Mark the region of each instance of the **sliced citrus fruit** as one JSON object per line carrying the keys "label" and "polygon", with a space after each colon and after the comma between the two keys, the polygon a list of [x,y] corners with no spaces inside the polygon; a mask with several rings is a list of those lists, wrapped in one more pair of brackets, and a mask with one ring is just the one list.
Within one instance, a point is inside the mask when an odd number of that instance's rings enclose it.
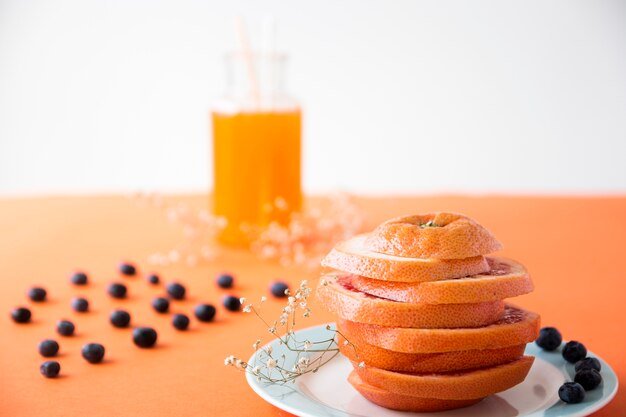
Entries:
{"label": "sliced citrus fruit", "polygon": [[365,244],[367,248],[375,252],[404,257],[419,258],[452,259],[459,259],[488,254],[501,249],[503,247],[488,230],[473,220],[460,214],[440,212],[436,213],[398,217],[387,221],[376,228],[367,238]]}
{"label": "sliced citrus fruit", "polygon": [[435,353],[411,353],[395,352],[365,343],[361,341],[350,344],[344,344],[345,338],[339,334],[338,338],[339,348],[342,354],[355,363],[363,361],[369,366],[394,371],[421,373],[454,371],[492,366],[510,362],[523,356],[526,344],[517,345],[495,349],[469,350]]}
{"label": "sliced citrus fruit", "polygon": [[491,270],[487,272],[463,278],[419,283],[420,284],[401,282],[384,281],[358,276],[352,279],[352,284],[357,290],[375,296],[401,302],[436,304],[474,303],[500,300],[532,292],[534,287],[526,268],[518,262],[504,258],[486,257]]}
{"label": "sliced citrus fruit", "polygon": [[328,310],[343,319],[364,323],[377,324],[383,326],[394,326],[426,328],[436,328],[479,327],[495,322],[503,316],[504,306],[503,301],[493,301],[482,303],[452,304],[416,304],[396,302],[365,294],[356,290],[352,284],[353,274],[328,274],[323,276],[317,291],[317,300]]}
{"label": "sliced citrus fruit", "polygon": [[403,373],[385,370],[369,366],[359,367],[357,363],[353,361],[353,366],[363,382],[393,393],[420,397],[458,400],[483,398],[487,396],[510,388],[522,382],[531,368],[535,357],[525,356],[508,363],[485,368],[458,372],[421,374]]}
{"label": "sliced citrus fruit", "polygon": [[373,386],[364,382],[355,371],[352,371],[348,377],[348,382],[365,398],[375,404],[390,409],[403,411],[424,412],[432,412],[448,410],[470,406],[480,401],[482,399],[460,400],[446,400],[431,398],[425,398],[393,393]]}
{"label": "sliced citrus fruit", "polygon": [[443,280],[464,277],[489,271],[489,265],[483,256],[477,256],[468,258],[447,260],[439,259],[407,258],[379,253],[368,250],[365,246],[367,235],[363,234],[354,237],[337,245],[322,261],[322,265],[343,271],[375,279],[403,282],[419,282]]}
{"label": "sliced citrus fruit", "polygon": [[396,352],[415,353],[426,353],[481,349],[492,349],[522,344],[534,341],[538,337],[540,325],[540,317],[535,313],[507,305],[503,318],[492,324],[477,328],[437,329],[425,329],[394,327],[386,327],[372,324],[360,323],[348,320],[337,320],[337,327],[351,343],[357,344],[361,341],[376,346]]}

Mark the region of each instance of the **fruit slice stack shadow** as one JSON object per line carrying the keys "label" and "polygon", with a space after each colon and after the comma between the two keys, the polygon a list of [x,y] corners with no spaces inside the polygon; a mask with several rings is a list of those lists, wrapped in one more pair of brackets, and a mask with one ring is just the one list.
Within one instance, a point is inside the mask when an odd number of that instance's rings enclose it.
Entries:
{"label": "fruit slice stack shadow", "polygon": [[514,260],[486,255],[501,249],[501,245],[489,231],[467,216],[451,213],[433,213],[396,218],[385,222],[369,234],[360,235],[339,244],[323,260],[322,265],[334,270],[322,276],[317,291],[317,301],[337,317],[338,342],[340,350],[353,364],[354,370],[347,379],[353,387],[372,403],[391,409],[420,412],[447,410],[472,405],[489,395],[511,388],[524,380],[532,365],[534,357],[523,356],[526,344],[536,339],[539,329],[539,315],[507,304],[505,299],[532,292],[533,285],[526,268]]}

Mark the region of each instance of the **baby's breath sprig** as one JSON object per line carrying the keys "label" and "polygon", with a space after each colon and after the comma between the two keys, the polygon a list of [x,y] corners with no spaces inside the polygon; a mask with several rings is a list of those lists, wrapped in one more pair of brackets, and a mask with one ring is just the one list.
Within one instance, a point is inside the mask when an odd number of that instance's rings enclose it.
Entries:
{"label": "baby's breath sprig", "polygon": [[[321,340],[302,340],[296,336],[295,330],[298,317],[309,318],[312,313],[308,305],[308,299],[312,291],[308,286],[308,282],[304,279],[293,295],[286,289],[287,304],[282,310],[278,319],[270,323],[261,314],[262,306],[267,300],[266,296],[261,297],[259,304],[255,305],[247,302],[245,298],[239,299],[243,307],[243,312],[255,314],[263,323],[272,337],[277,339],[279,344],[285,347],[289,355],[293,355],[293,361],[284,354],[277,355],[270,346],[261,349],[262,340],[258,339],[251,345],[256,353],[252,364],[247,363],[232,355],[224,359],[224,364],[253,375],[259,381],[282,384],[294,382],[296,378],[309,373],[314,373],[340,353],[336,338],[339,333],[345,340],[344,345],[354,347],[339,330],[334,329],[327,325],[325,330],[329,332],[328,337]],[[359,366],[364,366],[363,361]]]}

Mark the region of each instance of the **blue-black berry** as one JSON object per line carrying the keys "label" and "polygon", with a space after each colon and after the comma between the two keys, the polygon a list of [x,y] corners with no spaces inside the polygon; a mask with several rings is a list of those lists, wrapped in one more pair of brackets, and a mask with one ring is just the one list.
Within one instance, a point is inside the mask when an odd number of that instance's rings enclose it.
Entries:
{"label": "blue-black berry", "polygon": [[575,382],[565,382],[559,389],[558,394],[560,399],[565,402],[570,404],[579,403],[583,401],[585,397],[585,391],[583,387],[579,384]]}
{"label": "blue-black berry", "polygon": [[585,370],[578,371],[575,375],[574,381],[580,384],[587,391],[595,389],[602,381],[601,374],[597,370],[593,369],[583,369]]}
{"label": "blue-black berry", "polygon": [[278,298],[283,298],[288,296],[287,291],[288,289],[289,291],[289,285],[284,282],[278,281],[273,283],[272,283],[270,287],[270,291],[272,295]]}
{"label": "blue-black berry", "polygon": [[159,275],[155,274],[149,274],[146,278],[146,279],[149,283],[153,285],[157,285],[160,283],[160,279]]}
{"label": "blue-black berry", "polygon": [[45,301],[47,294],[46,290],[44,288],[38,287],[32,287],[28,292],[28,297],[29,297],[31,301],[37,302],[41,302]]}
{"label": "blue-black berry", "polygon": [[209,322],[213,320],[215,316],[216,312],[216,308],[212,305],[208,304],[199,304],[194,308],[194,313],[197,319],[204,322]]}
{"label": "blue-black berry", "polygon": [[40,370],[41,374],[47,378],[53,378],[57,377],[60,371],[60,366],[59,362],[55,361],[47,361],[43,363],[42,363],[40,367]]}
{"label": "blue-black berry", "polygon": [[183,314],[175,314],[172,319],[172,325],[178,330],[185,330],[189,327],[190,321],[189,317]]}
{"label": "blue-black berry", "polygon": [[223,305],[227,310],[235,312],[240,310],[241,306],[241,304],[240,299],[236,297],[231,295],[228,295],[223,297]]}
{"label": "blue-black berry", "polygon": [[71,276],[70,280],[72,284],[77,285],[86,285],[88,281],[88,276],[83,272],[76,272]]}
{"label": "blue-black berry", "polygon": [[51,357],[56,356],[59,350],[59,345],[56,341],[49,339],[41,341],[38,347],[38,350],[41,356],[46,357]]}
{"label": "blue-black berry", "polygon": [[74,324],[70,321],[66,320],[61,320],[57,322],[57,331],[60,335],[65,336],[71,336],[74,334],[75,328]]}
{"label": "blue-black berry", "polygon": [[28,308],[22,307],[17,307],[12,310],[11,315],[12,319],[17,323],[26,323],[30,321],[31,317],[31,312]]}
{"label": "blue-black berry", "polygon": [[118,269],[121,274],[128,276],[133,276],[136,274],[136,270],[135,266],[129,263],[124,262],[119,264]]}
{"label": "blue-black berry", "polygon": [[139,347],[144,348],[148,348],[153,347],[157,340],[157,332],[153,328],[147,327],[138,327],[133,330],[133,342]]}
{"label": "blue-black berry", "polygon": [[587,358],[577,361],[575,365],[575,372],[578,372],[582,370],[589,369],[594,369],[599,372],[601,371],[601,365],[598,359],[596,358],[591,357],[587,357]]}
{"label": "blue-black berry", "polygon": [[545,327],[540,330],[539,336],[536,340],[536,344],[543,349],[547,351],[553,351],[560,346],[562,341],[562,337],[560,333],[556,328],[552,327]]}
{"label": "blue-black berry", "polygon": [[79,297],[74,299],[73,299],[71,304],[73,309],[78,312],[87,312],[89,309],[89,302],[85,298]]}
{"label": "blue-black berry", "polygon": [[234,281],[234,277],[230,274],[220,274],[217,278],[216,282],[218,286],[225,289],[232,288]]}
{"label": "blue-black berry", "polygon": [[168,299],[163,297],[158,297],[152,300],[152,306],[157,312],[161,313],[165,313],[168,312],[170,304]]}
{"label": "blue-black berry", "polygon": [[185,287],[179,283],[173,282],[175,283],[172,283],[168,284],[166,289],[169,296],[170,296],[175,299],[180,300],[184,299],[186,291]]}
{"label": "blue-black berry", "polygon": [[88,362],[94,364],[102,362],[105,354],[105,349],[103,345],[96,343],[90,343],[83,346],[81,353],[84,359]]}
{"label": "blue-black berry", "polygon": [[124,284],[118,283],[112,283],[108,288],[108,292],[111,297],[119,299],[125,298],[127,294],[127,288]]}
{"label": "blue-black berry", "polygon": [[587,354],[587,350],[583,344],[577,341],[571,341],[567,342],[563,348],[562,355],[564,359],[571,363],[575,363],[585,358]]}
{"label": "blue-black berry", "polygon": [[116,310],[111,313],[110,317],[110,321],[113,326],[119,328],[123,328],[128,327],[130,322],[131,318],[130,314],[126,311],[122,310]]}

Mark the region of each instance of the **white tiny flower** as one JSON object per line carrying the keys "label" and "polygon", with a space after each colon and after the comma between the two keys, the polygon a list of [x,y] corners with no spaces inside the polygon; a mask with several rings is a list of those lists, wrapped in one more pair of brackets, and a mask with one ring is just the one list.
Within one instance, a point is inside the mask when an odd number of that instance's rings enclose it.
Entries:
{"label": "white tiny flower", "polygon": [[312,347],[312,343],[308,340],[304,342],[303,347],[303,348],[305,351],[311,348]]}
{"label": "white tiny flower", "polygon": [[284,313],[289,314],[293,311],[292,307],[290,306],[286,306],[283,310]]}
{"label": "white tiny flower", "polygon": [[331,330],[331,329],[330,325],[326,325],[326,330]]}
{"label": "white tiny flower", "polygon": [[247,313],[251,312],[252,306],[253,305],[249,304],[245,306],[244,307],[242,311],[245,313]]}
{"label": "white tiny flower", "polygon": [[255,366],[252,370],[252,372],[254,375],[258,375],[260,371],[260,367],[259,366]]}
{"label": "white tiny flower", "polygon": [[261,298],[261,302],[263,302],[267,301],[267,297],[266,296],[262,296]]}
{"label": "white tiny flower", "polygon": [[308,284],[308,281],[306,280],[302,280],[300,284],[301,289],[302,288],[306,288]]}
{"label": "white tiny flower", "polygon": [[277,327],[273,326],[268,329],[269,333],[273,334],[276,333],[276,328]]}
{"label": "white tiny flower", "polygon": [[258,338],[257,340],[253,345],[254,350],[256,351],[258,348],[261,342],[260,338],[259,340]]}
{"label": "white tiny flower", "polygon": [[272,369],[276,367],[277,365],[276,361],[274,359],[270,358],[269,358],[266,363],[266,367],[269,369]]}
{"label": "white tiny flower", "polygon": [[269,355],[271,355],[273,351],[272,347],[270,346],[268,346],[266,350],[266,353]]}
{"label": "white tiny flower", "polygon": [[363,361],[361,361],[358,365],[359,368],[364,368],[365,366],[365,362]]}
{"label": "white tiny flower", "polygon": [[344,340],[343,345],[345,346],[349,345],[349,342],[346,340]]}
{"label": "white tiny flower", "polygon": [[288,301],[289,305],[291,305],[295,304],[296,300],[295,297],[290,296],[289,298],[288,296]]}
{"label": "white tiny flower", "polygon": [[303,309],[307,307],[307,303],[304,301],[299,303],[299,307]]}
{"label": "white tiny flower", "polygon": [[240,300],[239,299],[241,305],[242,305],[246,302],[246,298],[245,297],[241,297]]}

